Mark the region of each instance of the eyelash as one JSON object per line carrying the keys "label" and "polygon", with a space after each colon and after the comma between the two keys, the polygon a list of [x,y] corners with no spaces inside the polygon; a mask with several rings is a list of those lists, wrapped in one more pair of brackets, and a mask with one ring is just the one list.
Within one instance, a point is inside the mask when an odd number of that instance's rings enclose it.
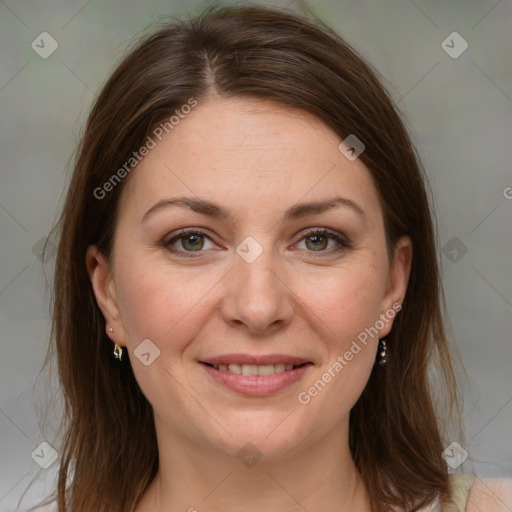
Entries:
{"label": "eyelash", "polygon": [[[351,242],[345,237],[335,232],[322,228],[317,228],[305,232],[299,242],[313,235],[323,235],[339,244],[339,246],[329,250],[313,251],[309,251],[313,257],[323,257],[325,254],[330,255],[338,253],[344,250],[353,248]],[[192,258],[201,257],[201,253],[205,250],[194,251],[178,250],[170,248],[170,245],[181,239],[191,235],[201,235],[211,240],[207,233],[197,228],[192,229],[185,229],[177,233],[174,237],[163,243],[169,252],[185,257],[191,257]],[[318,252],[319,254],[314,254]]]}

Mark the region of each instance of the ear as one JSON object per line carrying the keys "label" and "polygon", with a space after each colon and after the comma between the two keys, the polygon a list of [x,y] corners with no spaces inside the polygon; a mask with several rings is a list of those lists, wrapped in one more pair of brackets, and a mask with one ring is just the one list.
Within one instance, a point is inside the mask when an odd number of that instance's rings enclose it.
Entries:
{"label": "ear", "polygon": [[[90,245],[86,252],[86,267],[92,286],[96,301],[104,316],[107,329],[107,335],[116,343],[120,345],[125,345],[125,338],[121,320],[120,311],[117,303],[115,286],[110,266],[105,257],[95,245]],[[111,327],[114,332],[108,332]]]}
{"label": "ear", "polygon": [[379,330],[379,338],[385,337],[391,330],[395,316],[401,308],[406,292],[409,279],[412,261],[412,242],[409,236],[403,235],[397,242],[395,246],[394,258],[390,265],[385,294],[382,301],[381,316],[382,320],[385,315],[384,327]]}

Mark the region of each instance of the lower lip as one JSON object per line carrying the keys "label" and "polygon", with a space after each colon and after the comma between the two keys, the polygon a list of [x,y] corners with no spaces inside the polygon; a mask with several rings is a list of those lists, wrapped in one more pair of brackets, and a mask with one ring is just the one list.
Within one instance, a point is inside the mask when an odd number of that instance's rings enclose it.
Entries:
{"label": "lower lip", "polygon": [[232,390],[241,394],[251,396],[265,396],[274,394],[290,386],[299,380],[309,368],[312,364],[307,364],[294,369],[267,376],[247,376],[222,370],[218,370],[205,364],[200,363],[206,371],[214,380]]}

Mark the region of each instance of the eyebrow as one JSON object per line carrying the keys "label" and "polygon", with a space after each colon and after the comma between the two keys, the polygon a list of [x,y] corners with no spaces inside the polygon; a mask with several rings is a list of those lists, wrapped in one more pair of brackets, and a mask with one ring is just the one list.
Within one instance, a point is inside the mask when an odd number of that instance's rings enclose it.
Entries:
{"label": "eyebrow", "polygon": [[[210,201],[204,199],[185,197],[178,197],[160,200],[147,211],[143,216],[141,222],[145,222],[158,211],[169,206],[178,206],[187,207],[195,212],[221,220],[228,220],[232,218],[232,214],[227,210]],[[282,222],[299,219],[311,214],[319,214],[336,207],[343,206],[351,209],[359,215],[364,218],[366,217],[364,210],[358,204],[351,200],[340,196],[325,200],[297,204],[286,210],[282,218]]]}

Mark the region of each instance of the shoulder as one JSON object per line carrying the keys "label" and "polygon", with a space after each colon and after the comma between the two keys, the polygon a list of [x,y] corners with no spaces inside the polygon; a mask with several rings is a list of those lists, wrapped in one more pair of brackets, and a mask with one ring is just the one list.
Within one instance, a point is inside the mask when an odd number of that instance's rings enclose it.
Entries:
{"label": "shoulder", "polygon": [[451,494],[453,503],[447,505],[443,508],[435,509],[444,512],[508,512],[512,511],[512,479],[508,478],[479,478],[472,475],[464,474],[449,474]]}
{"label": "shoulder", "polygon": [[512,509],[512,479],[508,478],[485,478],[483,479],[475,478],[469,490],[469,494],[466,506],[466,512],[510,512]]}
{"label": "shoulder", "polygon": [[[446,504],[441,504],[438,496],[434,502],[418,511],[419,512],[512,512],[512,478],[480,478],[470,474],[449,473],[449,478],[451,502]],[[396,508],[392,512],[406,512],[401,508]]]}

